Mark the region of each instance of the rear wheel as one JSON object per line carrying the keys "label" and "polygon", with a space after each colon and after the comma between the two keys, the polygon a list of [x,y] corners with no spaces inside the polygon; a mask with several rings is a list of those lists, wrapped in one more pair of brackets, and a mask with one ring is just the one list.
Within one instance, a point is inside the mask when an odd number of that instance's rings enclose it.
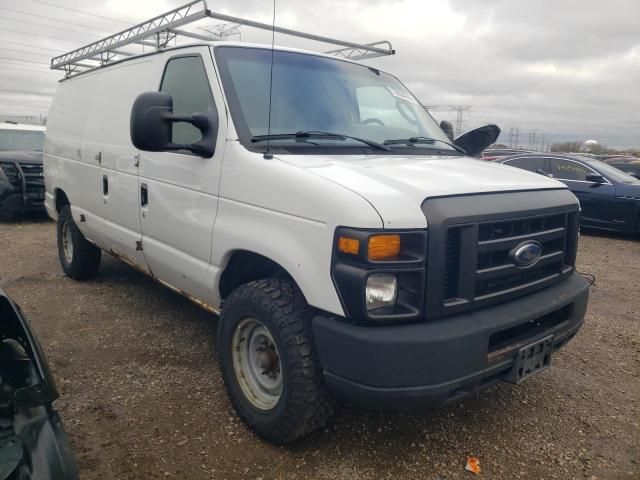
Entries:
{"label": "rear wheel", "polygon": [[97,272],[99,268],[101,257],[101,250],[86,240],[78,228],[73,219],[69,205],[65,205],[59,213],[57,225],[57,235],[59,259],[64,272],[69,277],[77,280],[84,279],[94,276]]}
{"label": "rear wheel", "polygon": [[325,425],[333,410],[333,405],[322,380],[321,371],[313,347],[309,322],[311,311],[298,287],[291,280],[265,279],[242,285],[232,292],[226,301],[219,324],[218,341],[218,354],[224,382],[232,403],[237,413],[258,435],[274,443],[286,443],[303,436]]}

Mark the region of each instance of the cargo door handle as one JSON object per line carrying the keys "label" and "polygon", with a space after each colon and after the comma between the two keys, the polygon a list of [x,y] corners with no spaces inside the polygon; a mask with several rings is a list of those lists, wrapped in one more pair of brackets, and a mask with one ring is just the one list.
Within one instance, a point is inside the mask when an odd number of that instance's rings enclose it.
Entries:
{"label": "cargo door handle", "polygon": [[148,205],[148,188],[147,184],[142,183],[141,186],[140,196],[141,206],[143,206],[143,207]]}

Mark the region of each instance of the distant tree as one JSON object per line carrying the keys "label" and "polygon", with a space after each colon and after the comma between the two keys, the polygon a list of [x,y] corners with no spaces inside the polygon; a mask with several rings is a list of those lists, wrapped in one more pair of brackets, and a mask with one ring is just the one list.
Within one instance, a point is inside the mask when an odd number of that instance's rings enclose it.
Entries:
{"label": "distant tree", "polygon": [[568,141],[570,142],[555,143],[551,145],[550,150],[552,152],[577,152],[581,151],[582,147],[582,142],[572,141]]}
{"label": "distant tree", "polygon": [[599,144],[595,144],[593,145],[589,145],[587,149],[589,153],[600,155],[610,153],[610,150],[604,145]]}

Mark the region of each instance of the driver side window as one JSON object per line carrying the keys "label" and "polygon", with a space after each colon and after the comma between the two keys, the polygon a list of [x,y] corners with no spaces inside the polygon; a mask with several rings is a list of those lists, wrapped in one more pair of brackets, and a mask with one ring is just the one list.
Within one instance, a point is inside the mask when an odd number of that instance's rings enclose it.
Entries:
{"label": "driver side window", "polygon": [[[410,107],[405,103],[409,100],[402,100],[393,95],[387,88],[380,86],[364,86],[356,88],[356,93],[361,123],[390,127],[402,130],[408,136],[414,136],[419,135],[419,130],[417,122],[413,123],[409,120],[415,115]],[[406,117],[399,111],[401,110],[406,113]]]}
{"label": "driver side window", "polygon": [[[204,112],[210,109],[215,109],[215,104],[202,58],[198,55],[173,58],[169,60],[166,66],[160,91],[170,94],[173,100],[173,111],[177,114],[190,114],[198,112]],[[201,138],[200,130],[187,123],[173,123],[172,138],[173,143],[182,144],[189,144],[197,142]]]}

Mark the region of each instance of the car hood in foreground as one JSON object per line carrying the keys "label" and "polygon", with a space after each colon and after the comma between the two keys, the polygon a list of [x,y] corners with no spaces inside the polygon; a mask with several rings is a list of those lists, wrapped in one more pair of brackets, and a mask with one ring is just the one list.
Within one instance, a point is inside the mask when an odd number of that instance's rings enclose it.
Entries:
{"label": "car hood in foreground", "polygon": [[386,156],[382,155],[340,156],[281,155],[278,159],[307,170],[354,191],[369,201],[380,214],[386,228],[423,228],[426,224],[420,206],[426,198],[443,196],[506,191],[567,188],[564,184],[544,176],[511,167],[466,157],[452,156]]}

